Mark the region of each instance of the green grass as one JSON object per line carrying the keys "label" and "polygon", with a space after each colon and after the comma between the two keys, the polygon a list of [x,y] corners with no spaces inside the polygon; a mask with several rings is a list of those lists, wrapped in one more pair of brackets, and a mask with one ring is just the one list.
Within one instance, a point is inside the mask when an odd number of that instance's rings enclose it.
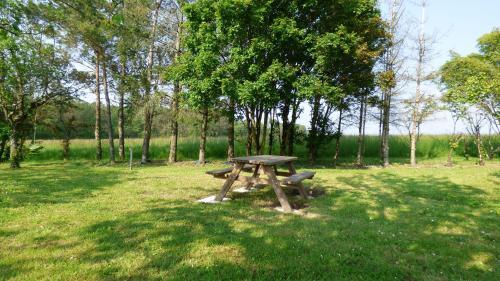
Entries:
{"label": "green grass", "polygon": [[[7,164],[0,165],[0,279],[31,280],[97,280],[108,279],[125,280],[331,280],[499,280],[500,234],[499,224],[500,198],[500,162],[491,162],[485,167],[478,167],[467,161],[453,168],[446,168],[441,165],[427,164],[417,169],[399,166],[386,169],[372,168],[359,170],[316,168],[317,176],[307,184],[314,190],[324,190],[325,194],[305,202],[308,206],[301,215],[279,213],[272,208],[278,203],[269,186],[253,194],[231,195],[233,200],[217,205],[199,204],[195,200],[216,193],[222,182],[203,174],[205,170],[221,167],[219,163],[201,168],[186,163],[170,166],[142,166],[130,171],[123,165],[97,166],[87,161],[76,161],[68,163],[46,162],[26,162],[21,170],[9,170]],[[300,198],[290,195],[291,202],[300,203]]]}
{"label": "green grass", "polygon": [[[418,144],[417,151],[418,160],[424,160],[443,159],[447,155],[449,147],[448,142],[449,136],[422,136]],[[408,163],[409,153],[408,136],[390,136],[390,156],[395,163]],[[41,144],[45,147],[35,155],[30,155],[29,159],[33,161],[62,160],[62,150],[59,140],[42,140]],[[71,144],[71,159],[78,160],[95,160],[95,149],[94,140],[73,140]],[[193,161],[198,159],[199,138],[181,138],[178,147],[178,159],[182,161]],[[225,159],[227,154],[227,141],[225,137],[210,137],[207,143],[207,157],[209,161]],[[345,136],[341,139],[340,154],[340,161],[346,163],[352,162],[357,154],[357,136]],[[165,138],[152,139],[150,150],[150,157],[154,160],[164,160],[168,158],[169,140]],[[379,138],[375,136],[367,136],[365,155],[371,164],[378,164],[379,146]],[[319,163],[331,162],[334,154],[334,142],[321,146],[319,153]],[[127,158],[129,154],[128,149],[133,148],[134,159],[140,159],[142,139],[126,139]],[[307,149],[304,143],[300,143],[295,146],[295,155],[302,159],[307,159]],[[244,140],[241,136],[236,139],[236,155],[245,155],[245,145]],[[477,156],[473,141],[469,140],[467,145],[470,156]],[[103,160],[108,158],[107,140],[103,140]],[[456,152],[457,157],[464,157],[464,146],[462,142]],[[492,137],[493,144],[500,145],[500,136]],[[275,145],[274,155],[278,153],[278,145]]]}

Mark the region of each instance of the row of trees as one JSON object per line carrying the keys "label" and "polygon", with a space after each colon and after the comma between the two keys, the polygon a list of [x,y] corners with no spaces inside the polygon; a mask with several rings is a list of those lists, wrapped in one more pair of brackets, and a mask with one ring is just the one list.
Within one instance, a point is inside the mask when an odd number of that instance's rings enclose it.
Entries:
{"label": "row of trees", "polygon": [[[405,104],[411,113],[412,164],[416,163],[414,153],[420,125],[435,107],[435,100],[424,93],[422,84],[438,76],[427,68],[430,56],[431,41],[424,31],[425,13],[420,21],[419,33],[415,38],[415,64],[408,64],[405,51],[408,34],[403,28],[404,4],[402,0],[388,0],[388,15],[384,21],[375,0],[328,1],[320,0],[264,0],[246,1],[224,0],[112,0],[42,0],[34,2],[21,0],[8,0],[0,3],[0,120],[8,127],[2,131],[10,140],[11,167],[19,167],[21,146],[28,133],[44,115],[56,132],[67,132],[78,127],[71,109],[79,95],[95,94],[94,134],[96,143],[96,160],[102,160],[101,132],[105,132],[109,141],[110,163],[115,161],[114,131],[118,132],[118,159],[125,159],[125,120],[141,120],[143,140],[141,162],[149,162],[149,145],[158,113],[167,111],[170,141],[169,162],[175,162],[181,113],[187,111],[199,114],[200,134],[199,163],[204,163],[208,124],[216,115],[227,123],[228,158],[234,157],[235,123],[243,122],[246,128],[246,154],[269,154],[276,145],[282,155],[293,155],[298,119],[306,102],[312,110],[307,136],[308,157],[312,163],[316,160],[319,147],[335,139],[333,163],[337,162],[342,130],[350,123],[356,123],[359,131],[357,164],[363,165],[365,125],[369,118],[375,118],[380,123],[381,163],[389,166],[389,129],[394,123],[394,114]],[[447,103],[459,119],[470,120],[463,108],[470,109],[472,104],[498,126],[498,30],[481,40],[481,54],[463,58],[457,55],[443,68],[442,83]],[[415,96],[404,103],[396,103],[394,99],[402,90],[402,81],[414,80]],[[460,84],[473,73],[477,77],[466,86]],[[489,107],[483,105],[485,95],[489,98]],[[72,135],[66,133],[60,138],[69,140]],[[425,12],[425,1],[421,1],[422,11]],[[101,95],[105,102],[101,110]],[[113,122],[114,113],[118,122]]]}

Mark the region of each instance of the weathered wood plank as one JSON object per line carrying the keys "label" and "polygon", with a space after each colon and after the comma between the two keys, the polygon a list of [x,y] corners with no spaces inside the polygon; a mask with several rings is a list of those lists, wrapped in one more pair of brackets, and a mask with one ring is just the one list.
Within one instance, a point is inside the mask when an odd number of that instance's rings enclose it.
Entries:
{"label": "weathered wood plank", "polygon": [[[261,165],[259,164],[257,164],[254,169],[252,176],[255,179],[259,178],[259,172]],[[254,182],[248,182],[245,187],[247,189],[245,190],[250,190],[254,184]]]}
{"label": "weathered wood plank", "polygon": [[263,168],[265,173],[268,177],[274,190],[277,197],[282,207],[284,212],[292,212],[292,209],[285,194],[281,188],[280,183],[275,174],[273,166],[268,166],[264,165]]}
{"label": "weathered wood plank", "polygon": [[[226,168],[220,169],[208,171],[205,173],[216,177],[223,176],[230,173],[233,169],[233,167],[228,167]],[[253,165],[245,165],[242,169],[243,171],[248,172],[252,172],[253,170]]]}
{"label": "weathered wood plank", "polygon": [[218,195],[216,196],[215,200],[218,201],[222,201],[225,196],[232,186],[239,175],[244,165],[239,163],[236,163],[232,171],[229,175],[224,184]]}
{"label": "weathered wood plank", "polygon": [[224,175],[231,172],[233,169],[233,167],[230,167],[226,168],[220,169],[208,171],[205,173],[213,176],[217,176]]}
{"label": "weathered wood plank", "polygon": [[285,178],[281,180],[281,183],[287,185],[296,185],[300,183],[304,180],[307,179],[311,179],[314,177],[315,173],[316,172],[306,171],[301,173],[292,175],[292,176]]}
{"label": "weathered wood plank", "polygon": [[276,165],[294,161],[297,160],[297,157],[286,156],[264,155],[258,155],[256,156],[239,157],[233,158],[231,160],[232,162],[239,163],[267,165]]}
{"label": "weathered wood plank", "polygon": [[[301,181],[294,185],[296,186],[300,194],[303,199],[307,199],[308,197],[303,185]],[[292,176],[296,174],[297,174],[296,170],[294,166],[293,162],[291,162],[287,163],[287,164],[289,172],[291,175]]]}

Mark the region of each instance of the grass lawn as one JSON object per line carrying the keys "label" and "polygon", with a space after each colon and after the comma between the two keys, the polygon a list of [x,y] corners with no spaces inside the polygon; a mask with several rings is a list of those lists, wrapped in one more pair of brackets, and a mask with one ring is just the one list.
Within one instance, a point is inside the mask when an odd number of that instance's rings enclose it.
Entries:
{"label": "grass lawn", "polygon": [[[223,166],[214,164],[201,168],[188,165],[138,167],[130,172],[125,166],[97,166],[84,161],[65,164],[58,162],[26,162],[21,170],[11,171],[4,163],[0,168],[0,279],[35,280],[100,280],[104,279],[171,280],[500,280],[500,163],[489,163],[485,168],[466,164],[451,169],[431,163],[415,170],[404,166],[385,169],[342,169],[316,168],[317,176],[307,184],[316,190],[324,190],[325,194],[306,202],[309,206],[302,215],[280,213],[271,208],[277,205],[277,200],[270,186],[251,194],[232,194],[233,200],[217,205],[196,204],[197,199],[216,193],[223,182],[205,175],[203,171]],[[301,199],[290,195],[290,200],[296,202]]]}

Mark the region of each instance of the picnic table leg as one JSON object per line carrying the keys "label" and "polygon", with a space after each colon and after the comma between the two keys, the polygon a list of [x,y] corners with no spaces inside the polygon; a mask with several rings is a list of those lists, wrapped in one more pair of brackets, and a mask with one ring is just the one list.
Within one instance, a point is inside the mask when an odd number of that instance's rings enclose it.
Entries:
{"label": "picnic table leg", "polygon": [[243,164],[237,163],[236,162],[232,171],[228,176],[222,188],[219,193],[214,200],[218,201],[222,201],[225,196],[232,186],[239,175],[243,167]]}
{"label": "picnic table leg", "polygon": [[[255,167],[255,171],[254,169],[252,176],[254,178],[258,178],[259,176],[260,163],[259,165],[258,163]],[[252,183],[248,183],[245,188],[246,190],[250,190],[253,185],[254,187],[254,184]]]}
{"label": "picnic table leg", "polygon": [[[308,197],[308,196],[304,188],[304,187],[303,183],[299,182],[301,183],[296,184],[298,190],[302,198],[307,199]],[[296,170],[293,164],[293,162],[288,162],[288,169],[291,175],[292,175],[296,174]]]}
{"label": "picnic table leg", "polygon": [[278,180],[274,171],[274,167],[272,166],[263,166],[264,171],[267,176],[271,182],[273,188],[283,209],[284,212],[290,212],[293,210],[292,209],[284,192],[281,188],[279,180]]}

